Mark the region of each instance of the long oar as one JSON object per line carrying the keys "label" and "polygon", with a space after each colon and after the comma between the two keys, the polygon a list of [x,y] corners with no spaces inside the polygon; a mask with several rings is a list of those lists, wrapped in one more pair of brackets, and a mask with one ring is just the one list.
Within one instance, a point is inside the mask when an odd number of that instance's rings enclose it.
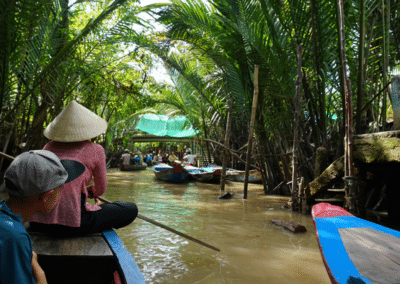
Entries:
{"label": "long oar", "polygon": [[0,156],[1,156],[11,161],[15,160],[14,159],[14,157],[8,155],[2,152],[0,152]]}
{"label": "long oar", "polygon": [[[165,225],[153,220],[139,214],[138,215],[137,217],[143,220],[153,224],[169,231],[174,233],[187,239],[195,242],[204,246],[212,249],[217,251],[221,250],[217,248],[201,241],[185,234],[178,231]],[[0,152],[0,156],[2,156],[12,161],[14,160],[14,157],[8,155],[2,152]],[[108,203],[112,203],[106,199],[101,197],[97,197],[97,199],[101,200],[103,202]]]}
{"label": "long oar", "polygon": [[[138,215],[137,217],[143,220],[153,224],[167,230],[185,238],[212,249],[218,251],[220,251],[221,250],[213,246],[203,242],[199,240],[187,235],[172,228],[158,222],[154,220],[148,218],[139,214]],[[107,203],[111,203],[110,201],[106,199],[101,197],[96,197],[101,201]]]}

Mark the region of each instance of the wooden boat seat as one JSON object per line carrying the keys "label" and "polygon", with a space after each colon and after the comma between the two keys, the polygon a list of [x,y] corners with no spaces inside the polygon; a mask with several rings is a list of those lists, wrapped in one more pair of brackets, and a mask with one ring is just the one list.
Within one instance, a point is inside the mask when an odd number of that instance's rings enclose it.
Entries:
{"label": "wooden boat seat", "polygon": [[113,274],[117,269],[117,264],[112,251],[100,233],[87,235],[79,237],[69,237],[61,238],[42,233],[34,232],[27,228],[32,240],[33,249],[38,255],[39,263],[45,272],[49,284],[54,283],[113,283]]}
{"label": "wooden boat seat", "polygon": [[400,275],[400,246],[399,239],[395,236],[369,228],[362,227],[360,228],[351,228],[339,229],[339,232],[347,252],[351,260],[362,276],[367,277],[372,283],[399,283]]}

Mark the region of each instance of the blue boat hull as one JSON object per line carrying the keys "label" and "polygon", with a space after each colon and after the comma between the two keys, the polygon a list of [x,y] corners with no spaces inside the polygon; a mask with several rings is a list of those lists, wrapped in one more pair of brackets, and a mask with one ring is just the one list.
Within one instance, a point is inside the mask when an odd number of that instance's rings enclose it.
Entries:
{"label": "blue boat hull", "polygon": [[185,168],[189,173],[190,177],[191,177],[195,180],[201,182],[215,183],[220,181],[221,171],[220,169],[213,169],[209,167],[202,168],[198,168],[193,166],[185,166]]}
{"label": "blue boat hull", "polygon": [[341,207],[325,203],[320,203],[313,206],[312,215],[316,230],[317,236],[323,259],[332,283],[400,283],[400,232],[359,218],[352,215]]}
{"label": "blue boat hull", "polygon": [[122,283],[127,284],[145,284],[144,278],[140,270],[135,261],[131,255],[126,249],[122,241],[114,230],[109,230],[102,233],[106,241],[110,247],[113,252],[118,263],[118,271],[120,278],[121,276]]}
{"label": "blue boat hull", "polygon": [[188,171],[182,168],[179,172],[174,171],[174,168],[168,165],[164,164],[163,164],[158,165],[153,167],[153,171],[157,179],[164,181],[177,183],[181,183],[187,180],[189,173]]}

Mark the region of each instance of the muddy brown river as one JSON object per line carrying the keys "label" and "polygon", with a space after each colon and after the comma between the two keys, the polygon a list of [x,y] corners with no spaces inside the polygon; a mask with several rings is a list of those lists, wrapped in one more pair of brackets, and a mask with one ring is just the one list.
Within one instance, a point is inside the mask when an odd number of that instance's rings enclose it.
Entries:
{"label": "muddy brown river", "polygon": [[[311,217],[292,212],[282,207],[287,201],[287,197],[269,196],[264,195],[261,184],[249,184],[248,200],[243,200],[243,183],[229,182],[226,190],[236,194],[229,200],[218,200],[219,185],[192,181],[182,184],[172,184],[160,181],[155,178],[151,168],[144,171],[132,172],[121,172],[116,169],[108,170],[109,185],[104,197],[108,199],[135,202],[138,206],[140,214],[164,224],[219,248],[220,252],[209,249],[137,218],[131,225],[116,231],[135,259],[147,283],[247,283],[308,283],[330,283],[319,250]],[[294,234],[277,227],[269,221],[274,218],[294,221],[304,225],[307,229],[306,233]]]}

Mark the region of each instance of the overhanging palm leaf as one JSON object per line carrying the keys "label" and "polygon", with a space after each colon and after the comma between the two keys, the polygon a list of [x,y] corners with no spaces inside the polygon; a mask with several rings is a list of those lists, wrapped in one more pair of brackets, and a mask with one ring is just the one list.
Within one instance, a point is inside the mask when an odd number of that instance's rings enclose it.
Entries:
{"label": "overhanging palm leaf", "polygon": [[50,74],[54,72],[59,65],[68,57],[77,46],[80,41],[89,34],[91,30],[95,29],[99,24],[103,20],[110,14],[115,10],[119,8],[126,0],[116,0],[111,4],[98,16],[96,18],[89,21],[86,26],[73,40],[68,43],[52,58],[48,64],[46,64],[34,78],[30,87],[25,92],[11,110],[7,112],[7,114],[3,115],[0,123],[4,122],[4,120],[18,108],[21,103],[29,96],[34,94],[34,93],[38,92],[38,87],[43,84]]}

